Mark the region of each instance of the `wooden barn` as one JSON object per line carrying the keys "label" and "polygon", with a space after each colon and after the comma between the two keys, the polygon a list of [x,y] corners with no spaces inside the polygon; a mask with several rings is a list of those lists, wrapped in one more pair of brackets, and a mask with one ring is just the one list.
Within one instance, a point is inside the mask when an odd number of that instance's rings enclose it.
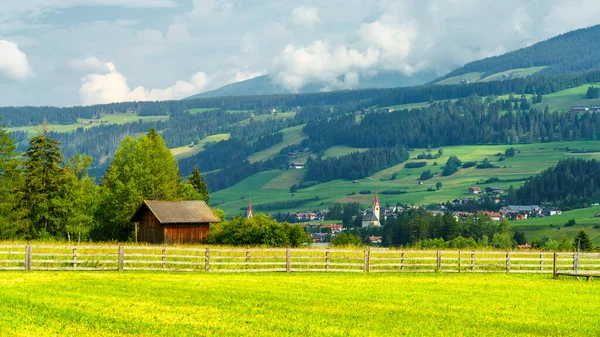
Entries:
{"label": "wooden barn", "polygon": [[174,244],[183,244],[206,243],[210,223],[215,223],[220,222],[219,218],[215,215],[207,204],[203,201],[144,201],[129,222],[138,223],[137,230],[137,236],[138,242]]}

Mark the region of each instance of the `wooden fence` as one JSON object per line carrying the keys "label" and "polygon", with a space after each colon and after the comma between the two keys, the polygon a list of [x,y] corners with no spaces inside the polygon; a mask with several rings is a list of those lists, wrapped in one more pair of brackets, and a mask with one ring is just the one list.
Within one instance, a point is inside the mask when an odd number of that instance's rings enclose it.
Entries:
{"label": "wooden fence", "polygon": [[560,275],[600,275],[600,253],[501,252],[497,251],[428,251],[373,249],[360,250],[340,249],[267,249],[252,248],[240,249],[165,247],[153,246],[68,246],[46,245],[0,245],[0,270],[111,270],[192,271],[215,272],[360,272],[384,273],[393,272],[429,272],[482,273],[498,272],[509,273],[536,273]]}

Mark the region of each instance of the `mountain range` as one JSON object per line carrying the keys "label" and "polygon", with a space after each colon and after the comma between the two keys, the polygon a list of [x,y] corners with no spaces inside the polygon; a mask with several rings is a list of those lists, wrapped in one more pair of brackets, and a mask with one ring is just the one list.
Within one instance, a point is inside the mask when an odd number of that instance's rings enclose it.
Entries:
{"label": "mountain range", "polygon": [[[600,69],[600,56],[598,52],[600,45],[600,24],[592,27],[572,31],[505,54],[471,62],[450,72],[442,77],[437,77],[435,73],[431,71],[418,73],[412,76],[406,76],[399,73],[390,72],[378,74],[372,78],[362,79],[356,89],[373,88],[386,88],[412,86],[426,84],[455,84],[469,82],[497,80],[535,75],[558,75]],[[187,99],[193,99],[213,97],[283,94],[292,92],[274,82],[269,74],[224,86],[214,90],[194,95]],[[298,92],[303,93],[320,91],[324,84],[317,83],[304,86]]]}

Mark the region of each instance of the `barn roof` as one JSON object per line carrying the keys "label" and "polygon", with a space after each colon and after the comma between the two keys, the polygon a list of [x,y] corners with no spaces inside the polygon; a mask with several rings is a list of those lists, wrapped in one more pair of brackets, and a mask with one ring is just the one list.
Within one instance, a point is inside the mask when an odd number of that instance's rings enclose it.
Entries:
{"label": "barn roof", "polygon": [[215,215],[207,204],[203,201],[154,201],[146,200],[131,218],[130,222],[138,222],[142,210],[147,207],[155,216],[161,224],[178,223],[215,223],[220,222],[220,219]]}

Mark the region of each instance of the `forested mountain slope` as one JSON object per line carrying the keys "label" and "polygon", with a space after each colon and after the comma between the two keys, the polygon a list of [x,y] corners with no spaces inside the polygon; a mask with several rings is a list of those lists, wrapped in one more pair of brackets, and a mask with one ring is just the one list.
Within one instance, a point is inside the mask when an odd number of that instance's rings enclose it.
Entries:
{"label": "forested mountain slope", "polygon": [[538,75],[550,75],[574,73],[600,69],[600,55],[598,51],[600,47],[600,24],[592,27],[572,31],[535,44],[531,46],[504,54],[469,63],[453,71],[434,82],[438,82],[445,79],[471,73],[481,73],[481,78],[498,73],[513,69],[536,67],[547,67],[535,73]]}

